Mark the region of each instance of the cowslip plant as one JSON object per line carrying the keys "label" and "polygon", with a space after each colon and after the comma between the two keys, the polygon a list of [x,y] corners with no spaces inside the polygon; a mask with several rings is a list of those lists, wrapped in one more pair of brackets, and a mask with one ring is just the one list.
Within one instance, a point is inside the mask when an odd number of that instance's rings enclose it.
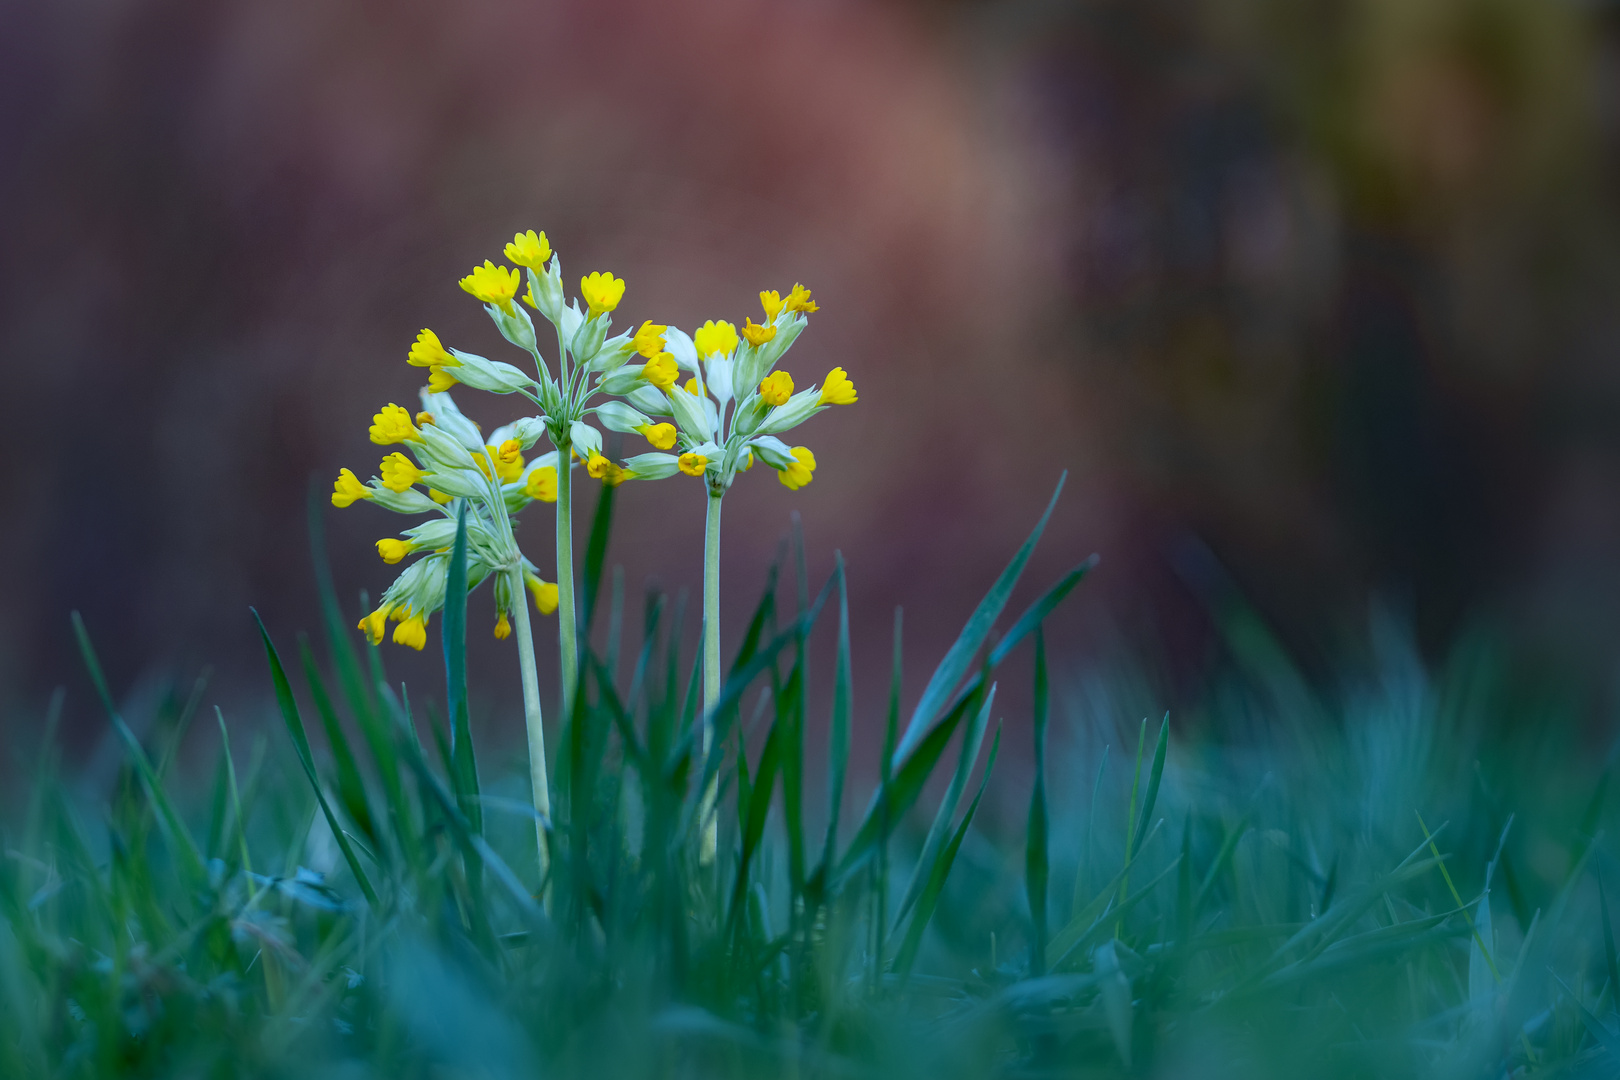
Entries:
{"label": "cowslip plant", "polygon": [[[504,338],[531,355],[536,373],[444,345],[431,329],[423,329],[408,352],[407,363],[429,373],[418,414],[391,403],[376,414],[369,434],[374,444],[404,447],[386,456],[368,484],[344,468],[334,485],[332,504],[341,508],[363,499],[399,513],[437,516],[377,544],[380,556],[392,565],[421,550],[430,553],[407,567],[384,593],[380,606],[359,623],[373,644],[380,642],[390,619],[399,622],[392,640],[419,650],[425,646],[427,619],[444,605],[450,546],[459,513],[467,512],[469,590],[492,577],[498,615],[494,635],[504,640],[516,626],[534,804],[544,822],[550,815],[549,785],[532,633],[523,594],[527,588],[543,615],[559,610],[559,641],[565,714],[579,678],[572,545],[572,468],[575,457],[586,461],[589,474],[613,485],[632,475],[601,457],[602,434],[585,420],[594,413],[616,422],[628,407],[616,402],[593,404],[609,379],[645,341],[647,335],[606,337],[626,283],[609,273],[594,272],[581,279],[580,300],[564,303],[560,261],[543,232],[517,233],[503,253],[518,269],[484,262],[458,283],[480,302]],[[556,583],[545,582],[517,545],[512,517],[533,501],[553,502],[556,508]],[[449,391],[459,385],[500,395],[518,395],[540,411],[497,429],[488,438],[459,410]],[[522,301],[543,314],[556,330],[557,364],[549,366],[538,343],[532,319],[517,302],[521,267],[529,284]],[[524,456],[544,435],[555,449],[526,462]],[[543,831],[539,838],[541,865],[547,861]]]}
{"label": "cowslip plant", "polygon": [[[842,366],[833,368],[821,384],[796,392],[791,374],[776,367],[818,308],[809,290],[796,283],[785,297],[773,290],[759,293],[764,316],[762,325],[747,319],[741,332],[727,320],[708,320],[690,336],[676,327],[645,324],[636,336],[636,347],[648,359],[644,365],[627,365],[604,380],[605,390],[627,395],[628,403],[614,402],[597,413],[605,427],[644,434],[654,446],[679,453],[650,452],[632,456],[620,466],[603,460],[601,467],[638,479],[662,479],[680,474],[703,479],[707,496],[703,613],[705,634],[703,645],[705,715],[702,740],[706,750],[712,738],[713,708],[721,692],[721,656],[719,616],[719,560],[722,500],[739,473],[753,468],[756,457],[777,471],[780,483],[795,491],[812,481],[817,461],[808,447],[787,445],[780,437],[831,405],[854,404],[858,397]],[[710,794],[706,799],[703,857],[712,859],[717,835]],[[677,385],[679,369],[691,373],[684,384]],[[660,415],[672,417],[674,425],[654,422]]]}

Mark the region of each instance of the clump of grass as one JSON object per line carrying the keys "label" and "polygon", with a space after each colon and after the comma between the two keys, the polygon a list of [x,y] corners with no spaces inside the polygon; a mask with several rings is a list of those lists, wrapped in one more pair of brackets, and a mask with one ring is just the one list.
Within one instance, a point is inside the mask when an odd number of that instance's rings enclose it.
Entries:
{"label": "clump of grass", "polygon": [[[1064,574],[990,645],[1046,518],[985,597],[909,712],[902,707],[899,622],[885,716],[855,717],[844,567],[813,591],[799,572],[797,603],[780,602],[775,570],[731,661],[702,752],[701,656],[668,597],[648,597],[635,650],[626,649],[622,591],[601,589],[614,489],[604,488],[587,548],[580,639],[588,643],[595,609],[608,608],[605,649],[587,649],[557,741],[547,863],[535,858],[533,805],[500,794],[525,785],[481,764],[470,732],[465,671],[465,532],[451,554],[444,631],[447,704],[441,717],[386,680],[377,649],[358,644],[325,578],[326,653],[263,642],[290,755],[234,743],[225,717],[216,717],[220,752],[209,798],[177,800],[169,773],[201,697],[169,707],[145,743],[122,720],[81,625],[87,668],[125,753],[115,792],[99,814],[77,805],[47,739],[25,813],[6,833],[0,880],[0,1076],[202,1076],[1358,1076],[1613,1075],[1620,1064],[1615,1005],[1620,976],[1603,888],[1606,773],[1489,734],[1495,665],[1460,662],[1431,678],[1386,628],[1376,676],[1335,699],[1310,688],[1242,610],[1225,612],[1234,663],[1201,708],[1268,732],[1250,747],[1174,744],[1169,721],[1132,723],[1124,754],[1094,753],[1122,714],[1147,712],[1123,676],[1084,696],[1039,629],[1092,565]],[[827,777],[806,776],[808,632],[834,620]],[[839,821],[852,727],[879,722],[886,731],[878,782],[856,821]],[[1034,650],[1034,718],[1003,728],[992,676],[1015,648]],[[1007,731],[1034,732],[1035,777],[1013,798],[995,764]],[[1080,722],[1078,749],[1047,751],[1048,713]],[[721,809],[718,858],[700,858],[706,790]],[[991,806],[1018,807],[1000,823],[985,820]],[[311,718],[325,734],[325,754],[308,737]]]}

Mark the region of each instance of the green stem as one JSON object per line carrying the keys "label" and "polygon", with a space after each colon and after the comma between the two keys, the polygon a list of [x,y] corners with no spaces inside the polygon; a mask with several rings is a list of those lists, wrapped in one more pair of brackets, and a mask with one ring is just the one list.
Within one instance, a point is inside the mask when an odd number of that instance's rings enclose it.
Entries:
{"label": "green stem", "polygon": [[[704,570],[704,703],[702,742],[705,758],[709,751],[713,733],[713,711],[721,692],[721,657],[719,615],[719,564],[722,494],[711,490],[707,513]],[[700,861],[706,864],[714,860],[717,847],[717,819],[715,812],[716,783],[712,780],[704,794],[701,818],[703,827]]]}
{"label": "green stem", "polygon": [[571,443],[565,438],[558,446],[556,518],[556,539],[559,635],[563,717],[565,722],[572,714],[572,703],[578,677],[578,651],[576,634],[572,540]]}
{"label": "green stem", "polygon": [[[529,756],[533,803],[538,813],[549,823],[551,814],[547,761],[533,639],[529,611],[529,602],[521,567],[511,569],[511,593],[513,597]],[[537,819],[536,825],[540,879],[543,884],[547,876],[549,858],[544,823]]]}

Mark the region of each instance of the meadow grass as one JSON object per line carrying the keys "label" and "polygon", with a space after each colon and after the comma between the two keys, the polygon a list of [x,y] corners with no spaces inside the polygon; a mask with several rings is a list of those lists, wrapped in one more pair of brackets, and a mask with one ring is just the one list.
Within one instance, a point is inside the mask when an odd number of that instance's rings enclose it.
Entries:
{"label": "meadow grass", "polygon": [[[901,630],[882,666],[893,680],[885,715],[855,717],[843,566],[814,590],[795,549],[791,590],[773,573],[728,669],[708,755],[700,753],[700,652],[669,597],[648,596],[636,644],[620,588],[602,589],[614,489],[605,487],[585,553],[580,640],[603,612],[602,650],[586,645],[571,714],[556,733],[549,873],[540,881],[524,770],[480,766],[466,702],[464,533],[452,555],[444,631],[446,709],[425,710],[385,677],[380,652],[357,641],[322,569],[326,649],[263,638],[283,733],[245,748],[225,716],[199,717],[200,695],[169,700],[139,740],[122,717],[77,618],[89,675],[125,753],[113,792],[92,803],[60,769],[52,739],[31,767],[26,812],[6,824],[0,878],[0,1076],[664,1077],[751,1076],[1611,1076],[1620,1071],[1616,953],[1605,898],[1608,763],[1584,751],[1569,704],[1509,678],[1511,666],[1484,641],[1465,641],[1439,671],[1427,672],[1394,620],[1375,620],[1361,674],[1327,689],[1299,673],[1249,610],[1229,596],[1215,606],[1229,658],[1178,729],[1222,734],[1184,741],[1129,663],[1090,675],[1050,651],[1040,627],[1093,564],[1066,573],[1015,620],[1002,619],[1045,518],[973,614],[914,706],[901,701]],[[1016,649],[1034,652],[1033,717],[1005,726],[995,704],[994,671]],[[855,724],[886,731],[876,787],[844,797]],[[217,766],[206,792],[173,790],[176,757],[187,736],[217,739]],[[815,673],[832,688],[825,725],[808,716],[808,632],[831,620],[838,644]],[[1033,732],[1034,777],[1008,780],[995,764],[1008,731]],[[699,858],[700,794],[714,781],[722,810],[718,859]],[[807,775],[810,729],[827,732],[826,776]]]}

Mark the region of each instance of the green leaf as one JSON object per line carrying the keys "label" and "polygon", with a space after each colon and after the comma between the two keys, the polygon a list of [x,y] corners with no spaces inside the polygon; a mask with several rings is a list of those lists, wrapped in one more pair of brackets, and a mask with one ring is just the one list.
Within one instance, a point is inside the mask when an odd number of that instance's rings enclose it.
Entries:
{"label": "green leaf", "polygon": [[587,542],[584,564],[584,605],[580,616],[579,641],[588,643],[600,590],[601,579],[611,532],[616,488],[603,483],[593,515],[591,528]]}
{"label": "green leaf", "polygon": [[1046,509],[1029,536],[977,607],[930,679],[903,733],[896,755],[903,758],[917,745],[938,713],[945,708],[953,691],[969,669],[1022,574],[1049,519],[1066,479],[1066,471],[1059,481]]}
{"label": "green leaf", "polygon": [[1147,830],[1159,791],[1164,768],[1169,734],[1168,723],[1168,713],[1166,713],[1162,723],[1155,750],[1150,773],[1148,788],[1144,798],[1140,815],[1138,819],[1132,841],[1133,846],[1140,843]]}
{"label": "green leaf", "polygon": [[829,734],[828,763],[828,822],[821,863],[824,868],[833,862],[850,749],[850,722],[853,706],[848,596],[845,565],[840,552],[837,556],[836,574],[839,581],[839,623],[832,712]]}
{"label": "green leaf", "polygon": [[[475,749],[471,735],[466,667],[466,640],[468,585],[468,539],[466,526],[467,504],[464,499],[459,504],[456,535],[447,569],[442,638],[447,680],[447,706],[450,722],[450,774],[458,802],[473,831],[482,834],[483,826]],[[526,602],[520,592],[516,602]]]}
{"label": "green leaf", "polygon": [[346,813],[373,845],[378,847],[378,834],[372,818],[364,785],[357,763],[344,732],[306,636],[299,633],[298,642],[301,662],[309,691],[323,726],[336,769],[338,794]]}
{"label": "green leaf", "polygon": [[1047,896],[1049,869],[1048,834],[1048,814],[1045,779],[1045,763],[1048,716],[1048,677],[1044,632],[1037,626],[1035,633],[1035,661],[1033,717],[1033,776],[1026,842],[1026,894],[1032,920],[1031,975],[1038,977],[1044,974],[1047,937]]}
{"label": "green leaf", "polygon": [[274,646],[257,611],[250,609],[259,628],[271,671],[277,703],[302,766],[329,826],[330,830],[368,903],[375,908],[378,904],[378,898],[350,843],[332,811],[315,769],[306,732],[288,681]]}

